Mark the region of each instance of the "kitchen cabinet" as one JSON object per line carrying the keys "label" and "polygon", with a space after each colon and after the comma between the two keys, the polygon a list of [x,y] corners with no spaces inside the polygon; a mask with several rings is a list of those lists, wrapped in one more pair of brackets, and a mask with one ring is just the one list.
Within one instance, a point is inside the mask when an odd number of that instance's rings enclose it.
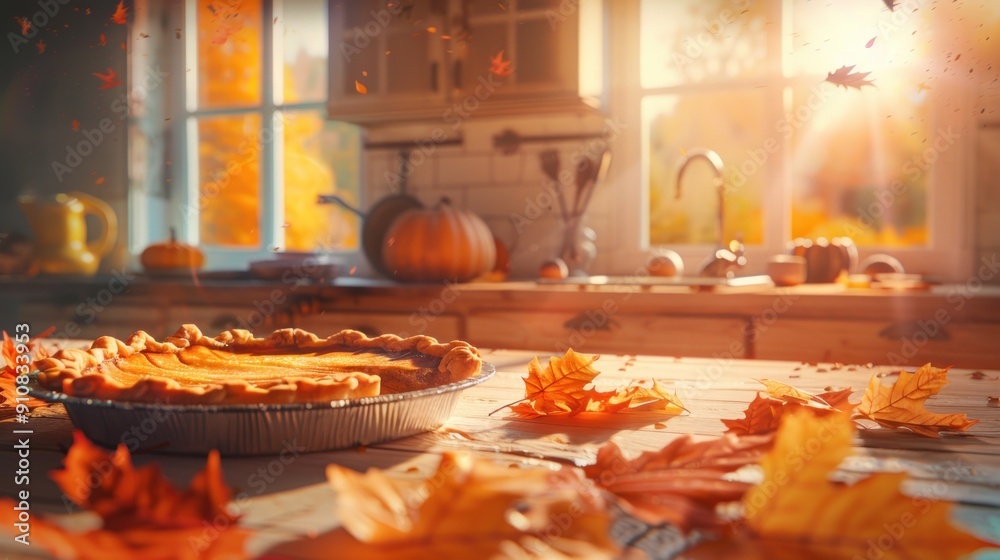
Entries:
{"label": "kitchen cabinet", "polygon": [[527,348],[560,354],[570,347],[579,352],[598,353],[635,354],[648,353],[654,349],[657,355],[690,356],[723,356],[738,358],[745,356],[744,334],[746,321],[738,318],[711,318],[608,313],[597,310],[588,310],[580,312],[481,311],[471,313],[468,318],[466,336],[468,341],[477,346],[518,349]]}
{"label": "kitchen cabinet", "polygon": [[418,313],[391,313],[326,311],[317,314],[296,314],[293,321],[295,327],[315,333],[319,336],[326,336],[344,329],[358,330],[372,337],[384,334],[396,334],[401,336],[422,335],[430,336],[442,341],[461,339],[461,319],[453,315],[442,315],[436,316]]}
{"label": "kitchen cabinet", "polygon": [[993,368],[1000,367],[998,343],[1000,339],[1000,324],[982,323],[955,323],[941,324],[932,320],[894,321],[809,319],[783,318],[768,326],[760,325],[756,328],[753,342],[754,358],[816,362],[838,362],[848,364],[863,364],[868,363],[919,366],[930,362],[937,366],[960,365],[964,367]]}
{"label": "kitchen cabinet", "polygon": [[[370,125],[412,120],[441,121],[457,127],[466,117],[591,110],[599,105],[603,89],[603,14],[600,0],[563,1],[557,0],[415,0],[411,2],[386,2],[382,0],[364,0],[356,2],[331,2],[329,11],[330,33],[328,115],[332,119]],[[510,62],[513,73],[506,77],[491,71],[492,61],[503,51],[502,60]]]}

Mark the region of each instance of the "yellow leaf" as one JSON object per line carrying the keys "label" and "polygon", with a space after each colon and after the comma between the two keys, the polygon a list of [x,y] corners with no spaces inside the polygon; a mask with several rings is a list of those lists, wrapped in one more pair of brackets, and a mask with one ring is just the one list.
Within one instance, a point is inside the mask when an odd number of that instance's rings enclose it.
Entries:
{"label": "yellow leaf", "polygon": [[883,379],[872,375],[862,401],[855,410],[863,417],[874,421],[887,428],[906,428],[919,434],[931,437],[939,437],[941,431],[965,431],[979,420],[969,420],[965,414],[942,414],[930,412],[923,407],[929,397],[938,393],[947,382],[948,369],[935,368],[929,362],[913,373],[901,371],[895,383],[891,385],[883,385]]}
{"label": "yellow leaf", "polygon": [[764,385],[767,391],[770,396],[784,402],[825,409],[831,409],[832,407],[821,399],[816,396],[787,384],[781,382],[768,379],[757,380]]}
{"label": "yellow leaf", "polygon": [[525,557],[558,558],[613,558],[619,552],[608,536],[610,516],[596,488],[586,480],[578,469],[567,468],[556,470],[541,467],[513,469],[465,454],[445,453],[434,476],[420,483],[394,478],[377,469],[371,469],[363,475],[337,465],[330,465],[327,470],[328,479],[338,495],[336,510],[344,528],[355,540],[354,546],[338,530],[295,546],[295,558],[329,558],[331,543],[338,543],[338,554],[345,557],[355,557],[345,551],[365,552],[365,558],[464,558]]}

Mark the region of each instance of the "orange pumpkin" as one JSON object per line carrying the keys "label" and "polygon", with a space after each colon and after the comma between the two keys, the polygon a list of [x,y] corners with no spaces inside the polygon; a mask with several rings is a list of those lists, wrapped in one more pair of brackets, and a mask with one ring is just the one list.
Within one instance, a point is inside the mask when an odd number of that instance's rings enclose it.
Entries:
{"label": "orange pumpkin", "polygon": [[153,244],[147,247],[140,256],[140,261],[145,269],[151,271],[172,271],[194,269],[200,269],[204,264],[205,258],[202,252],[196,247],[177,241],[175,231],[171,228],[170,240],[166,242]]}
{"label": "orange pumpkin", "polygon": [[469,281],[494,269],[497,256],[493,235],[484,221],[472,212],[453,208],[446,197],[432,208],[407,210],[395,220],[386,235],[382,262],[395,279],[405,281]]}

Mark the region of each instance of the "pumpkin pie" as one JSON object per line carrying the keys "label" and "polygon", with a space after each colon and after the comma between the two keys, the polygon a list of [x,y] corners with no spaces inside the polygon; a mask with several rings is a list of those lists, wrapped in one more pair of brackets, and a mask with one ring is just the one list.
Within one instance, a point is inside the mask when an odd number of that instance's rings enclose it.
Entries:
{"label": "pumpkin pie", "polygon": [[160,342],[141,330],[124,341],[105,336],[97,339],[88,350],[66,349],[34,363],[41,386],[73,396],[127,402],[190,404],[257,404],[323,402],[405,392],[447,384],[478,374],[482,363],[476,348],[463,341],[441,343],[428,336],[401,337],[389,334],[371,338],[358,331],[345,330],[325,338],[300,329],[280,329],[261,339],[246,330],[233,329],[212,337],[205,336],[195,325],[184,325],[173,335]]}

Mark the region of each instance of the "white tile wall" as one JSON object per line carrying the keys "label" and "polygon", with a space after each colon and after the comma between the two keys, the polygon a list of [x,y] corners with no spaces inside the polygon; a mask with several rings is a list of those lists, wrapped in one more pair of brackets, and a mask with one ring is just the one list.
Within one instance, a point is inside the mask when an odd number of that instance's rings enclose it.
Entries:
{"label": "white tile wall", "polygon": [[[454,205],[474,211],[483,218],[502,242],[514,248],[511,260],[513,277],[535,277],[541,264],[556,255],[562,239],[562,224],[549,179],[541,170],[540,153],[548,149],[558,149],[562,168],[569,180],[565,190],[568,205],[572,203],[575,186],[572,178],[575,172],[570,159],[582,152],[595,160],[598,155],[587,149],[587,141],[563,141],[547,143],[524,143],[514,154],[504,154],[494,148],[494,136],[509,128],[524,136],[600,132],[604,127],[604,120],[596,115],[584,116],[557,116],[508,119],[468,120],[459,132],[464,140],[461,146],[434,146],[429,156],[419,156],[416,146],[411,153],[413,167],[408,179],[408,190],[430,206],[446,195]],[[369,150],[365,157],[366,197],[369,205],[390,192],[385,177],[385,171],[398,172],[398,157],[395,151],[379,148]],[[601,230],[613,224],[606,210],[612,194],[605,184],[593,196],[586,221],[598,234],[598,258],[594,268],[598,270],[610,250],[609,235],[601,236]],[[368,142],[424,140],[431,137],[433,126],[421,125],[374,129],[368,136]],[[529,221],[517,232],[512,217],[517,214]]]}

